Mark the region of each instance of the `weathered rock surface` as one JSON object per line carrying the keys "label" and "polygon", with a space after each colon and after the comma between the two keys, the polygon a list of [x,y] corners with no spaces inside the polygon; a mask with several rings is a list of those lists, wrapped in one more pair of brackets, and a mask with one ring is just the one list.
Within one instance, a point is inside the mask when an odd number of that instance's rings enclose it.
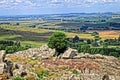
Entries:
{"label": "weathered rock surface", "polygon": [[[0,76],[4,74],[5,71],[6,73],[7,78],[11,78],[12,75],[14,77],[19,76],[23,77],[27,80],[39,80],[38,75],[34,72],[37,67],[37,70],[45,68],[55,74],[60,74],[60,76],[56,78],[52,77],[51,79],[45,79],[48,80],[108,80],[120,80],[120,62],[117,58],[110,56],[106,56],[98,54],[94,54],[94,55],[87,53],[78,53],[77,50],[69,48],[62,54],[60,59],[58,58],[54,58],[53,55],[57,52],[53,49],[49,49],[47,45],[44,45],[39,48],[29,49],[24,51],[20,51],[13,54],[7,55],[7,58],[5,58],[5,53],[4,51],[0,51],[0,62],[1,60],[0,67]],[[7,80],[3,78],[5,77],[0,77],[0,80]],[[75,75],[76,71],[80,73],[81,74],[76,74]],[[71,71],[76,70],[75,72],[73,72]],[[16,60],[13,59],[15,58]],[[6,60],[3,59],[8,59]],[[16,61],[14,62],[11,61]],[[31,72],[32,70],[33,72]]]}
{"label": "weathered rock surface", "polygon": [[6,52],[3,50],[1,50],[0,53],[0,63],[3,63],[6,55]]}
{"label": "weathered rock surface", "polygon": [[55,49],[52,49],[47,46],[48,45],[44,45],[39,48],[30,49],[23,51],[21,51],[14,53],[14,55],[28,58],[35,59],[41,58],[44,59],[50,58],[56,53]]}
{"label": "weathered rock surface", "polygon": [[0,63],[0,74],[3,74],[6,70],[6,64],[4,63]]}
{"label": "weathered rock surface", "polygon": [[78,52],[77,50],[70,48],[69,48],[63,53],[62,58],[65,59],[73,59],[74,56],[77,56]]}

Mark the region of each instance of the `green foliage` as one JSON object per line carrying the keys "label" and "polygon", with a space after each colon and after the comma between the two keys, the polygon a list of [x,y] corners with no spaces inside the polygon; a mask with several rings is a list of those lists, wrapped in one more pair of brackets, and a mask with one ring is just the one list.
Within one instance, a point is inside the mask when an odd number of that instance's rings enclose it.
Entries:
{"label": "green foliage", "polygon": [[12,78],[12,80],[26,80],[24,78],[18,77],[14,77],[16,78]]}
{"label": "green foliage", "polygon": [[48,46],[53,49],[54,47],[59,54],[54,54],[57,56],[61,53],[62,53],[66,50],[67,46],[67,44],[66,35],[64,33],[60,32],[55,32],[49,39]]}
{"label": "green foliage", "polygon": [[78,71],[74,69],[75,70],[71,70],[72,74],[74,74],[78,75],[80,73]]}
{"label": "green foliage", "polygon": [[45,79],[43,78],[49,75],[49,71],[48,70],[44,70],[42,71],[37,73],[37,74],[40,80],[41,79]]}
{"label": "green foliage", "polygon": [[95,36],[100,34],[98,32],[94,32],[90,35]]}
{"label": "green foliage", "polygon": [[14,46],[7,46],[5,49],[7,53],[14,53],[16,51],[16,47]]}
{"label": "green foliage", "polygon": [[7,54],[8,53],[13,53],[19,51],[25,50],[31,48],[30,44],[28,47],[28,45],[24,46],[21,46],[21,43],[18,41],[0,41],[0,50],[5,50]]}

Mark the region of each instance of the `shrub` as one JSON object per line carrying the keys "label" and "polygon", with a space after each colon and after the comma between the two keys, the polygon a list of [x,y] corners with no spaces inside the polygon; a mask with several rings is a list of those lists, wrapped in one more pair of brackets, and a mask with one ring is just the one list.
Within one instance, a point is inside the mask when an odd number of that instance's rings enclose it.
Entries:
{"label": "shrub", "polygon": [[43,78],[49,75],[49,71],[48,70],[44,70],[38,73],[37,74],[40,79],[45,79]]}
{"label": "shrub", "polygon": [[64,33],[60,32],[55,32],[49,39],[48,46],[53,49],[54,47],[58,53],[59,54],[55,54],[55,56],[59,56],[61,52],[62,54],[67,48],[67,44],[66,35]]}
{"label": "shrub", "polygon": [[12,80],[26,80],[24,78],[18,77],[14,77],[16,78],[12,78]]}
{"label": "shrub", "polygon": [[78,71],[74,69],[74,70],[71,71],[72,73],[78,75],[80,73]]}

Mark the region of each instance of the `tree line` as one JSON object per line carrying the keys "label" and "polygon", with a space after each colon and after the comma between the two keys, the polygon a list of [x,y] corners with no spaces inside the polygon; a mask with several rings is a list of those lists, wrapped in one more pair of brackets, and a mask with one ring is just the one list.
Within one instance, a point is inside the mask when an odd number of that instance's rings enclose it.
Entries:
{"label": "tree line", "polygon": [[7,54],[8,53],[13,53],[19,51],[25,50],[31,47],[32,46],[26,45],[27,46],[22,46],[20,41],[11,41],[4,40],[0,41],[0,50],[5,50]]}

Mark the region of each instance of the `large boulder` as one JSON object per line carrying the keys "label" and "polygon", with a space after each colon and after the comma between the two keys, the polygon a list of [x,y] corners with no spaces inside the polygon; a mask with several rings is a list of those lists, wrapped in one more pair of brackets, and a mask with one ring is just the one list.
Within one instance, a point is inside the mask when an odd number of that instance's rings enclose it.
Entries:
{"label": "large boulder", "polygon": [[43,59],[44,57],[44,59],[52,57],[56,52],[55,49],[52,49],[47,46],[48,45],[44,45],[40,47],[40,54],[36,56],[38,56],[38,57]]}
{"label": "large boulder", "polygon": [[78,51],[77,50],[70,48],[69,48],[63,53],[62,58],[65,59],[73,59],[75,55],[76,57],[78,53]]}
{"label": "large boulder", "polygon": [[85,58],[85,54],[83,53],[78,53],[78,55],[73,57],[75,58],[73,59],[78,59]]}
{"label": "large boulder", "polygon": [[56,52],[55,49],[52,49],[47,46],[48,45],[44,45],[39,48],[32,48],[24,51],[20,51],[13,54],[20,57],[26,57],[27,58],[34,59],[43,58],[41,59],[45,58],[49,58],[53,56]]}
{"label": "large boulder", "polygon": [[0,63],[3,63],[6,55],[6,52],[3,50],[1,50],[0,53]]}
{"label": "large boulder", "polygon": [[0,75],[4,73],[6,70],[6,64],[4,63],[0,63]]}
{"label": "large boulder", "polygon": [[100,54],[94,54],[95,59],[104,59],[104,56]]}

